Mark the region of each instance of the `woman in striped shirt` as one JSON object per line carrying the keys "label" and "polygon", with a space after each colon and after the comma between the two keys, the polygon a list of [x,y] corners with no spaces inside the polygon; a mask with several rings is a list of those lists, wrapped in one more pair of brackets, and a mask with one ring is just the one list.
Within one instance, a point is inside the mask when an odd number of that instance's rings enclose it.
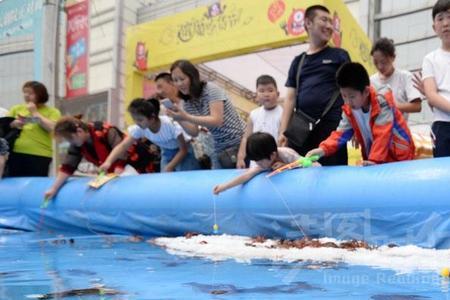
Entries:
{"label": "woman in striped shirt", "polygon": [[129,135],[119,144],[114,148],[106,160],[100,167],[101,170],[108,170],[111,165],[138,139],[145,138],[160,147],[161,151],[161,172],[182,171],[199,169],[199,165],[193,153],[192,146],[185,141],[181,127],[165,116],[159,116],[159,101],[155,99],[146,100],[139,98],[132,101],[128,108],[128,111],[136,124],[129,127],[128,130]]}
{"label": "woman in striped shirt", "polygon": [[236,168],[237,154],[242,136],[244,132],[245,124],[238,114],[225,91],[213,83],[200,80],[199,70],[189,61],[185,60],[180,60],[173,63],[171,67],[171,72],[172,78],[179,91],[180,95],[185,101],[183,107],[175,105],[173,109],[168,110],[168,115],[172,117],[179,122],[186,132],[195,137],[199,131],[199,126],[206,127],[212,134],[214,141],[217,158],[212,158],[213,164],[213,168]]}

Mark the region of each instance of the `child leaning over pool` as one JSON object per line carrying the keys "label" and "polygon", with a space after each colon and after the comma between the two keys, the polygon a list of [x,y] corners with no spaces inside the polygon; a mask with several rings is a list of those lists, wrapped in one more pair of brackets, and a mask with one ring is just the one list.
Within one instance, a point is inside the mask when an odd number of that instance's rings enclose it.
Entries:
{"label": "child leaning over pool", "polygon": [[246,170],[243,174],[226,183],[219,184],[214,187],[213,192],[216,195],[235,186],[245,183],[258,174],[266,170],[275,169],[296,161],[301,157],[297,152],[290,148],[284,147],[278,147],[274,138],[271,134],[262,132],[257,132],[250,135],[247,140],[246,149],[246,154],[248,159],[256,162],[257,166]]}
{"label": "child leaning over pool", "polygon": [[191,144],[186,142],[181,127],[166,116],[159,116],[160,107],[158,99],[149,99],[137,98],[132,101],[128,107],[128,111],[131,115],[135,125],[131,125],[128,129],[129,136],[125,137],[125,139],[114,148],[105,161],[98,169],[107,171],[113,163],[124,153],[129,149],[134,142],[143,138],[147,139],[161,148],[161,172],[183,171],[199,169],[199,165],[194,155]]}

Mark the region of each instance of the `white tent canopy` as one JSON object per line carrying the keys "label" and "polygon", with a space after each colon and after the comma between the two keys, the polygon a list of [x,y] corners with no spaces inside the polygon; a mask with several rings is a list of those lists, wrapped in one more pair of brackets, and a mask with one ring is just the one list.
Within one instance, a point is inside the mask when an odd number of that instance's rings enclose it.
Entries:
{"label": "white tent canopy", "polygon": [[247,88],[252,91],[256,90],[256,80],[259,76],[265,74],[270,75],[276,79],[281,98],[285,96],[286,92],[285,84],[290,65],[294,57],[307,50],[308,44],[299,45],[263,51],[255,53],[228,58],[205,63],[206,66]]}

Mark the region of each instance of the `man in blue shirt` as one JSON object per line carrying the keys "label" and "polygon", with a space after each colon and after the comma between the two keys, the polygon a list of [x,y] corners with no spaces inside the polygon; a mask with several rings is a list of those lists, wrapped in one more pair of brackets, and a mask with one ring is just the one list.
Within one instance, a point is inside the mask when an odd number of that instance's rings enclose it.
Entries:
{"label": "man in blue shirt", "polygon": [[[321,118],[321,117],[337,88],[335,76],[339,67],[350,60],[348,53],[344,49],[330,47],[328,43],[332,36],[333,31],[332,20],[329,10],[325,7],[320,5],[315,5],[307,8],[305,12],[305,20],[304,25],[309,37],[309,49],[295,58],[291,64],[286,84],[287,90],[280,130],[279,146],[287,145],[297,151],[300,155],[304,155],[310,150],[315,148],[335,130],[341,120],[343,98],[339,95],[330,110]],[[284,133],[294,112],[294,108],[299,110],[316,120],[321,119],[311,132],[303,145],[299,146],[289,142]],[[321,165],[347,165],[347,147],[342,147],[337,153],[329,157],[320,159]],[[296,79],[301,57],[305,55],[298,83]]]}

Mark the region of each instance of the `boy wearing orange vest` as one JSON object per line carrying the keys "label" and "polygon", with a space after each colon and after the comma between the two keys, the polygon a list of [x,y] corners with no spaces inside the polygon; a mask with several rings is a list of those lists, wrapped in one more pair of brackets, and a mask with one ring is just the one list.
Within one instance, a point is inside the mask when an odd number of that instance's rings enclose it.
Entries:
{"label": "boy wearing orange vest", "polygon": [[342,119],[337,129],[315,149],[308,152],[306,156],[318,155],[323,156],[333,155],[341,147],[346,147],[347,142],[355,135],[361,147],[363,159],[363,165],[369,165],[413,159],[415,148],[410,131],[402,114],[395,105],[392,92],[388,86],[371,86],[368,74],[364,67],[358,63],[346,63],[338,70],[336,79],[344,100]]}

